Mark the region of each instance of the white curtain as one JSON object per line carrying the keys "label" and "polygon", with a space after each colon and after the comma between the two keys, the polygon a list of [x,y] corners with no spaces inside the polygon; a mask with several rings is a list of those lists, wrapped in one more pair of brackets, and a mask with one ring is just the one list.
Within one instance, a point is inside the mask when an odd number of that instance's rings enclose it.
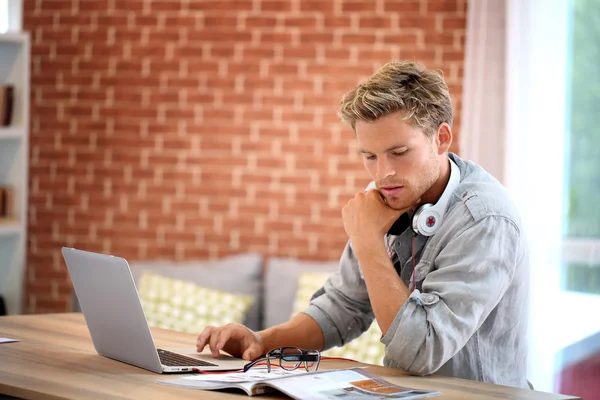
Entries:
{"label": "white curtain", "polygon": [[471,160],[481,165],[500,181],[504,181],[505,119],[505,93],[506,27],[505,14],[508,0],[478,0],[469,2],[468,7],[462,113],[461,118],[461,133],[459,139],[460,156]]}
{"label": "white curtain", "polygon": [[559,350],[576,340],[573,336],[578,324],[570,325],[567,321],[569,313],[564,292],[560,290],[560,251],[563,209],[563,178],[565,151],[566,81],[567,37],[567,2],[563,0],[509,0],[507,10],[506,113],[506,147],[504,175],[504,182],[507,188],[514,196],[521,213],[530,244],[531,266],[530,362],[529,377],[537,389],[548,391],[558,391],[556,378],[561,366],[556,358]]}

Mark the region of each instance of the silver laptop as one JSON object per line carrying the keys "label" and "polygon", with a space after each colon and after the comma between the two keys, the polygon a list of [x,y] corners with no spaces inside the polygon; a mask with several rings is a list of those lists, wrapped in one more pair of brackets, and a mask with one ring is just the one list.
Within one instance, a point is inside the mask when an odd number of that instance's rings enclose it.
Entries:
{"label": "silver laptop", "polygon": [[209,352],[197,353],[195,348],[183,349],[157,349],[143,310],[128,262],[123,258],[63,247],[62,252],[77,296],[95,348],[100,355],[158,373],[189,372],[196,370],[218,371],[242,369],[247,361],[222,354],[220,358],[213,358]]}

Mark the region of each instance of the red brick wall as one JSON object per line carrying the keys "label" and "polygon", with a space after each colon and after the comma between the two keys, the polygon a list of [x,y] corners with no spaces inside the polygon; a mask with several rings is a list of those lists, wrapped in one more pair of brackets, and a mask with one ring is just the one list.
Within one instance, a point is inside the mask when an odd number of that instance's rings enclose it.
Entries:
{"label": "red brick wall", "polygon": [[340,207],[369,180],[357,155],[352,131],[337,120],[336,111],[341,95],[389,60],[413,59],[444,71],[459,115],[463,65],[466,0],[331,0],[131,0],[124,1],[24,0],[24,25],[32,34],[31,152],[28,262],[25,299],[27,312],[66,311],[70,306],[71,286],[59,249],[63,245],[123,256],[131,260],[161,257],[170,259],[213,258],[252,250],[268,256],[296,257],[303,259],[337,259],[347,239],[340,218]]}

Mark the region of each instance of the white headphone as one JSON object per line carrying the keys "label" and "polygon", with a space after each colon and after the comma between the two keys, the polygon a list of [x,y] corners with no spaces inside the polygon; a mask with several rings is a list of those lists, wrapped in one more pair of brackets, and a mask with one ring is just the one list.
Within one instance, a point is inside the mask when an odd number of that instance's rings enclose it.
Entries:
{"label": "white headphone", "polygon": [[449,181],[441,196],[435,205],[429,203],[421,205],[415,212],[413,216],[411,225],[414,232],[426,236],[433,236],[443,221],[447,206],[452,194],[460,182],[460,171],[457,165],[451,160],[449,160],[451,168]]}
{"label": "white headphone", "polygon": [[[460,171],[457,165],[449,158],[451,168],[449,181],[444,191],[436,204],[427,203],[420,206],[415,212],[413,216],[411,225],[413,232],[425,236],[433,236],[443,221],[447,206],[452,194],[460,182]],[[364,191],[366,191],[377,188],[375,182],[371,182]]]}

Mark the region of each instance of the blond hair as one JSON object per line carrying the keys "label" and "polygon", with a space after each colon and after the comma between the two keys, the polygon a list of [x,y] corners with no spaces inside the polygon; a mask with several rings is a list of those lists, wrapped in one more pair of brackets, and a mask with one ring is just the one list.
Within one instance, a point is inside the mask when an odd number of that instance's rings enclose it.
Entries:
{"label": "blond hair", "polygon": [[453,111],[448,88],[442,76],[437,71],[429,70],[418,63],[406,62],[390,62],[381,67],[376,73],[343,96],[338,114],[341,120],[349,123],[354,130],[357,121],[371,122],[381,117],[400,110],[403,119],[416,128],[421,128],[428,136],[432,136],[442,122],[452,125]]}

